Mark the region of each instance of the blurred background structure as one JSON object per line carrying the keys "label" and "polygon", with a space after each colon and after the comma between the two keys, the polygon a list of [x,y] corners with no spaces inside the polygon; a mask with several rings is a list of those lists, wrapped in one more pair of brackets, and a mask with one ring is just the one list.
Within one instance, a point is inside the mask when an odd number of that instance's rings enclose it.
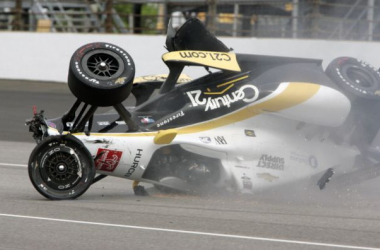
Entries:
{"label": "blurred background structure", "polygon": [[142,34],[165,34],[168,21],[172,17],[174,27],[179,27],[188,17],[197,17],[205,23],[212,32],[220,36],[247,37],[325,39],[338,40],[380,41],[380,1],[370,0],[268,0],[264,1],[254,0],[74,0],[0,0],[0,30],[5,31],[69,32],[76,33],[119,33]]}

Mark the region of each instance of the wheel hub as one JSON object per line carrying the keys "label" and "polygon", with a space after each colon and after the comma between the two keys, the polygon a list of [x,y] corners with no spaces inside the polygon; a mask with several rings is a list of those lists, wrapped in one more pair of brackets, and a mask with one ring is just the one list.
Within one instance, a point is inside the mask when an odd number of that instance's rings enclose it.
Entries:
{"label": "wheel hub", "polygon": [[62,173],[66,172],[67,171],[67,167],[63,164],[59,164],[57,167],[57,172]]}
{"label": "wheel hub", "polygon": [[106,69],[108,68],[106,63],[105,62],[101,62],[98,66],[98,69],[102,71],[108,70]]}
{"label": "wheel hub", "polygon": [[105,77],[111,77],[118,71],[119,67],[119,66],[116,59],[111,55],[107,54],[95,54],[88,59],[87,65],[89,70],[94,74],[98,76]]}
{"label": "wheel hub", "polygon": [[369,74],[365,71],[362,69],[355,67],[351,67],[347,69],[346,73],[349,78],[358,85],[362,87],[363,88],[371,88],[374,84],[373,80]]}
{"label": "wheel hub", "polygon": [[89,52],[85,54],[81,61],[81,65],[85,74],[94,79],[103,81],[104,80],[108,81],[103,85],[107,85],[109,80],[116,79],[121,76],[125,69],[123,59],[116,53],[112,51],[105,49],[101,49],[95,50]]}
{"label": "wheel hub", "polygon": [[62,187],[71,186],[70,182],[71,183],[75,182],[81,176],[80,171],[80,166],[77,158],[75,154],[70,153],[70,151],[62,149],[58,151],[51,151],[46,158],[44,162],[44,167],[41,173],[46,182],[46,184],[52,187]]}

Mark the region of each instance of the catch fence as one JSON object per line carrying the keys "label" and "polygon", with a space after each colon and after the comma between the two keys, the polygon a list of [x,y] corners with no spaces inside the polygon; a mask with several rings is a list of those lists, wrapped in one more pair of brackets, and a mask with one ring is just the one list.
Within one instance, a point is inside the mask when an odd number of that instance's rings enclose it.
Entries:
{"label": "catch fence", "polygon": [[167,25],[170,18],[175,27],[179,27],[188,17],[196,17],[203,21],[208,28],[217,35],[239,37],[330,39],[337,40],[357,40],[376,41],[380,40],[380,1],[370,0],[271,0],[264,1],[230,0],[187,0],[183,1],[167,0],[135,1],[109,0],[104,1],[98,0],[65,1],[51,0],[18,0],[12,1],[0,0],[0,30],[17,31],[61,32],[96,33],[165,34]]}

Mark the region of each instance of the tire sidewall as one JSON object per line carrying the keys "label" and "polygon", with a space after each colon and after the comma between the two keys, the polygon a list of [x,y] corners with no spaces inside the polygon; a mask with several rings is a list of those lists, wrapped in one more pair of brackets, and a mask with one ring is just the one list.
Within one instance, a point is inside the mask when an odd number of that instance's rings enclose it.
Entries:
{"label": "tire sidewall", "polygon": [[[91,154],[83,144],[73,136],[67,135],[65,136],[54,136],[46,138],[33,150],[29,159],[28,167],[29,177],[33,185],[38,192],[47,198],[53,200],[75,199],[83,194],[90,186],[93,181],[95,174],[95,169]],[[44,180],[42,172],[44,167],[44,160],[51,151],[60,147],[66,147],[72,149],[79,159],[82,173],[82,176],[73,185],[63,190],[55,189],[48,185]]]}
{"label": "tire sidewall", "polygon": [[[100,106],[112,106],[122,102],[128,97],[132,88],[135,71],[135,66],[131,56],[126,51],[115,45],[108,43],[97,42],[84,45],[76,50],[71,58],[69,69],[68,84],[71,91],[77,98],[91,105]],[[89,69],[85,66],[90,54],[95,54],[97,53],[109,53],[113,55],[118,62],[119,66],[122,70],[117,72],[113,75],[105,80],[103,76],[98,77],[87,70]]]}
{"label": "tire sidewall", "polygon": [[[359,98],[370,100],[380,100],[380,73],[374,67],[367,63],[361,60],[355,58],[347,57],[339,57],[334,60],[330,63],[326,69],[326,73],[333,81],[351,100],[355,100]],[[366,87],[354,81],[354,79],[351,79],[348,74],[349,70],[354,70],[359,71],[363,74],[365,74],[367,78],[371,80],[371,85]]]}

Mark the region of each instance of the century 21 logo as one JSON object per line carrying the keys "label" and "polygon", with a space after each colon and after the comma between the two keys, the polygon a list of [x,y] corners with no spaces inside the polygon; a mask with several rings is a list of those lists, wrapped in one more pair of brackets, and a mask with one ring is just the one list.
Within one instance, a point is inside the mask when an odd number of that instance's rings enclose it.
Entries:
{"label": "century 21 logo", "polygon": [[[193,106],[193,107],[200,106],[206,106],[204,111],[213,110],[222,107],[230,107],[232,102],[233,103],[241,100],[247,103],[253,102],[257,100],[259,95],[259,91],[257,87],[253,85],[248,84],[242,86],[237,90],[231,93],[216,97],[201,98],[202,91],[198,90],[186,92]],[[247,97],[246,90],[253,93],[252,97]]]}
{"label": "century 21 logo", "polygon": [[211,52],[198,52],[192,51],[194,52],[181,52],[179,53],[182,58],[200,58],[202,59],[209,58],[215,61],[231,61],[231,57],[227,54],[229,53]]}

